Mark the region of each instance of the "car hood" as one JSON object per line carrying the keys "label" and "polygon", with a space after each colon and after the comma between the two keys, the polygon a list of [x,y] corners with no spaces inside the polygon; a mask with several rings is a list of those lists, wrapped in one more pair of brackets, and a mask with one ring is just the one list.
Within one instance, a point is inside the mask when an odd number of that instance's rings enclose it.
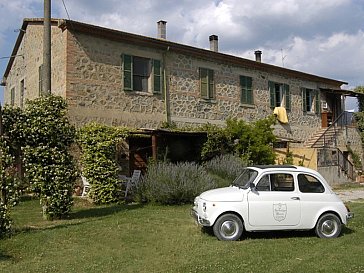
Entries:
{"label": "car hood", "polygon": [[205,200],[207,201],[211,201],[230,202],[235,201],[235,202],[243,200],[244,192],[247,191],[234,186],[229,186],[231,187],[227,187],[215,189],[204,192],[200,195],[200,198]]}

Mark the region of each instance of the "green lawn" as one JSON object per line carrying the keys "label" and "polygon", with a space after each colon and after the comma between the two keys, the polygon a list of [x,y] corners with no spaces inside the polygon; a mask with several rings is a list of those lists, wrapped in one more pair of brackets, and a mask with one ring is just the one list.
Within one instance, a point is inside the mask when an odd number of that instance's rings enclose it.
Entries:
{"label": "green lawn", "polygon": [[68,220],[48,222],[41,219],[41,211],[38,200],[28,200],[21,203],[13,212],[17,233],[11,238],[0,241],[0,272],[163,272],[331,272],[364,272],[364,203],[354,202],[349,205],[356,215],[340,238],[328,240],[316,238],[313,232],[248,233],[242,240],[237,242],[222,242],[197,227],[189,215],[190,206],[119,205],[96,207],[81,199],[76,199],[74,211]]}

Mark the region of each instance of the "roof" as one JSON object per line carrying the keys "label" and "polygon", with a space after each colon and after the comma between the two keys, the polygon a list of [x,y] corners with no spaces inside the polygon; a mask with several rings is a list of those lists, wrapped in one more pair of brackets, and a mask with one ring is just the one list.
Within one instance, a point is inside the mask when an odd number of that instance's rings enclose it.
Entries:
{"label": "roof", "polygon": [[[181,44],[165,40],[134,34],[112,29],[84,23],[76,21],[64,19],[52,19],[51,22],[53,25],[57,24],[63,30],[67,30],[71,32],[76,32],[85,33],[97,37],[101,37],[106,39],[155,48],[156,49],[174,52],[189,55],[208,60],[213,60],[234,65],[258,70],[270,73],[282,74],[290,77],[294,77],[335,86],[339,87],[343,84],[347,84],[347,82],[340,81],[311,74],[260,62],[222,53]],[[22,30],[26,30],[28,23],[43,23],[43,18],[27,18],[23,20]],[[15,56],[25,32],[21,31],[15,44],[12,54],[12,56]],[[14,58],[14,57],[10,58],[10,59],[4,75],[5,79],[7,77],[10,71]]]}

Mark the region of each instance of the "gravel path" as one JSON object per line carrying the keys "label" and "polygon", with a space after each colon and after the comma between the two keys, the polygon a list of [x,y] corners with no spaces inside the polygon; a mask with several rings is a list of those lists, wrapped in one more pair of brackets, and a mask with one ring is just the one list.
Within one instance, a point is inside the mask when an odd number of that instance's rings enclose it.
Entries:
{"label": "gravel path", "polygon": [[360,201],[364,201],[364,189],[355,189],[351,190],[340,190],[335,191],[342,200],[343,201],[345,202],[357,200]]}

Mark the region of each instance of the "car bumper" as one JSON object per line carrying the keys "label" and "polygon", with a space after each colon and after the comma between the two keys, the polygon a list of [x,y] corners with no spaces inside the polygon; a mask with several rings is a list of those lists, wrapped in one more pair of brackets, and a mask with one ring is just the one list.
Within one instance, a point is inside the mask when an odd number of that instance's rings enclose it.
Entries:
{"label": "car bumper", "polygon": [[196,223],[203,226],[209,226],[211,225],[209,220],[203,218],[199,216],[199,215],[193,208],[190,213],[190,215],[194,218]]}

